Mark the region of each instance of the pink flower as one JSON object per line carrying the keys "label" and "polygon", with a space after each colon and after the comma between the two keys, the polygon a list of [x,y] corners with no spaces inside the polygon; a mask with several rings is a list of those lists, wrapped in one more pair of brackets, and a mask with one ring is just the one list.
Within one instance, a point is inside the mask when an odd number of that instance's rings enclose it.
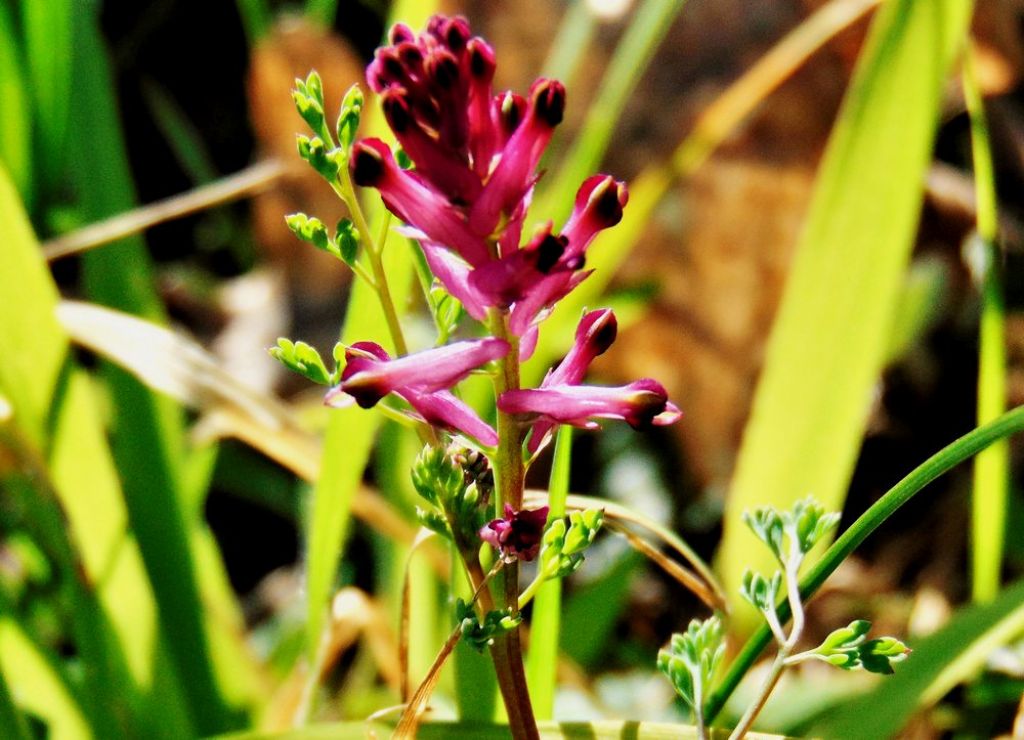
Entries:
{"label": "pink flower", "polygon": [[527,420],[540,419],[590,429],[598,428],[595,418],[622,419],[636,429],[645,429],[653,425],[668,425],[678,420],[681,414],[678,408],[668,401],[666,391],[656,380],[644,378],[621,387],[604,387],[562,384],[545,386],[541,388],[507,391],[498,398],[498,407],[504,412],[517,415]]}
{"label": "pink flower", "polygon": [[353,180],[357,185],[378,188],[387,207],[406,223],[413,224],[429,239],[444,244],[472,265],[486,264],[491,258],[485,239],[471,231],[464,218],[450,204],[445,195],[439,192],[416,173],[401,170],[396,163],[389,147],[380,139],[366,139],[355,143],[351,154],[350,167]]}
{"label": "pink flower", "polygon": [[507,562],[518,560],[531,561],[535,559],[539,551],[549,510],[547,506],[532,510],[523,509],[516,512],[507,502],[504,506],[504,517],[493,520],[482,528],[479,533],[481,539],[498,549],[503,559]]}
{"label": "pink flower", "polygon": [[[589,312],[581,320],[576,330],[574,344],[560,364],[549,370],[540,387],[541,389],[566,385],[577,385],[582,382],[590,365],[596,357],[604,353],[615,340],[617,333],[617,320],[612,309],[602,309]],[[556,426],[556,422],[546,417],[539,419],[534,423],[527,447],[530,454],[536,453],[546,442],[552,429]]]}
{"label": "pink flower", "polygon": [[324,402],[335,407],[347,405],[353,401],[364,408],[370,408],[391,392],[406,400],[421,419],[435,426],[464,433],[489,446],[497,445],[497,434],[465,404],[447,390],[483,365],[503,357],[509,352],[509,344],[502,339],[488,338],[459,342],[394,359],[390,358],[385,350],[373,342],[358,342],[348,348],[345,355],[346,363],[340,383],[329,391]]}
{"label": "pink flower", "polygon": [[567,295],[591,273],[583,271],[586,250],[599,232],[615,225],[621,220],[628,196],[625,184],[607,175],[594,175],[583,183],[577,193],[573,212],[563,228],[561,235],[565,248],[559,262],[566,269],[554,269],[533,285],[531,289],[513,309],[509,328],[518,335],[522,333],[557,302]]}
{"label": "pink flower", "polygon": [[436,427],[452,432],[462,433],[476,440],[481,444],[490,447],[497,447],[499,440],[496,431],[479,417],[469,406],[448,391],[439,391],[432,393],[426,393],[409,389],[403,389],[397,393],[406,400],[423,421]]}

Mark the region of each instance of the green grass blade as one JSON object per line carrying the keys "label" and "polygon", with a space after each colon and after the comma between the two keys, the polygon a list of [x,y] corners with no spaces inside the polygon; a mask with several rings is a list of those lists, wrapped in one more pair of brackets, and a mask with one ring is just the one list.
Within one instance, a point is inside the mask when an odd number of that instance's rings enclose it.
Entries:
{"label": "green grass blade", "polygon": [[87,576],[94,582],[136,681],[147,688],[153,681],[152,655],[156,647],[157,617],[153,594],[146,577],[135,538],[130,533],[127,513],[113,460],[105,439],[99,402],[92,382],[80,368],[69,372],[56,409],[50,456],[49,473]]}
{"label": "green grass blade", "polygon": [[[804,602],[808,601],[837,567],[872,533],[909,500],[931,482],[1000,440],[1024,431],[1024,405],[1008,412],[989,424],[975,429],[945,447],[913,470],[888,491],[845,531],[803,577],[800,582],[800,589]],[[710,722],[717,715],[742,678],[773,639],[769,627],[762,623],[739,653],[720,683],[708,698],[705,714]],[[784,623],[789,617],[788,605],[783,603],[779,609],[780,620]]]}
{"label": "green grass blade", "polygon": [[58,296],[14,187],[5,170],[0,166],[0,258],[0,292],[7,304],[20,310],[0,310],[0,342],[5,352],[0,366],[0,391],[12,407],[14,421],[33,446],[44,450],[51,406],[68,349],[68,341],[54,315]]}
{"label": "green grass blade", "polygon": [[35,0],[21,0],[20,5],[27,79],[31,82],[30,93],[35,105],[35,127],[38,133],[35,152],[41,174],[40,179],[49,187],[59,184],[64,175],[66,134],[68,128],[74,57],[66,51],[72,48],[74,12],[73,0],[48,0],[42,3]]}
{"label": "green grass blade", "polygon": [[[549,720],[553,717],[559,642],[562,593],[562,579],[554,579],[543,584],[535,595],[531,620],[531,635],[526,667],[527,680],[535,715],[538,720]],[[558,429],[549,485],[549,521],[565,516],[571,463],[572,427],[565,424]]]}
{"label": "green grass blade", "polygon": [[896,737],[915,712],[936,702],[958,684],[976,675],[994,650],[1018,638],[1024,631],[1024,580],[1008,588],[989,603],[971,606],[959,612],[937,632],[911,645],[914,650],[907,662],[897,668],[895,676],[881,678],[876,689],[831,710],[826,719],[812,729],[809,737]]}
{"label": "green grass blade", "polygon": [[[307,532],[306,581],[307,611],[306,647],[308,656],[313,659],[316,654],[324,625],[327,607],[343,548],[345,530],[348,524],[352,499],[361,480],[382,417],[377,414],[354,407],[332,411],[326,434],[320,476],[316,484]],[[343,342],[377,339],[386,347],[387,326],[375,294],[362,280],[355,280],[341,335]],[[414,272],[409,250],[401,248],[397,239],[393,239],[382,257],[396,308],[401,312],[407,303]],[[436,8],[436,3],[403,0],[392,7],[391,22],[403,21],[418,29]],[[370,106],[363,135],[381,135],[384,121],[374,106]]]}
{"label": "green grass blade", "polygon": [[[153,683],[156,609],[134,537],[127,532],[127,516],[116,471],[106,441],[93,385],[80,370],[65,365],[69,341],[54,315],[58,294],[12,187],[0,171],[0,239],[6,247],[0,252],[0,291],[21,310],[0,312],[0,351],[6,359],[0,366],[0,391],[11,404],[19,438],[34,451],[33,458],[42,460],[42,449],[48,452],[47,470],[40,472],[40,480],[48,477],[64,513],[55,517],[48,540],[54,541],[54,558],[76,579],[84,575],[95,589],[81,589],[76,597],[75,615],[84,621],[77,634],[97,644],[81,651],[96,656],[98,665],[85,665],[89,672],[100,670],[97,688],[110,681],[106,669],[118,676],[121,696],[134,702],[132,682],[146,689]],[[177,728],[175,705],[166,691],[159,709],[162,727]],[[109,627],[96,630],[95,625],[109,622]],[[44,518],[35,523],[46,531]],[[41,492],[31,496],[41,500]]]}
{"label": "green grass blade", "polygon": [[[913,241],[923,193],[923,176],[930,160],[943,90],[971,16],[972,3],[961,0],[894,0],[883,5],[876,16],[820,168],[815,193],[773,329],[727,502],[719,565],[728,594],[737,594],[745,567],[770,572],[769,555],[740,521],[742,512],[765,504],[786,510],[796,500],[812,493],[829,510],[841,509],[866,422],[872,388],[882,368],[895,309]],[[735,599],[735,627],[747,632],[757,620],[753,608]]]}
{"label": "green grass blade", "polygon": [[542,77],[560,80],[569,90],[573,87],[572,83],[593,37],[597,26],[597,19],[585,0],[574,0],[565,13],[549,49],[548,56],[542,66]]}
{"label": "green grass blade", "polygon": [[31,740],[31,735],[25,718],[15,705],[6,680],[0,665],[0,735],[13,740]]}
{"label": "green grass blade", "polygon": [[581,132],[559,169],[557,178],[542,193],[537,212],[553,218],[556,224],[561,223],[570,213],[575,193],[580,184],[599,167],[609,144],[616,124],[629,98],[671,24],[685,4],[685,0],[646,0],[636,11],[611,60],[595,99],[591,104]]}
{"label": "green grass blade", "polygon": [[268,0],[237,0],[236,4],[250,49],[260,42],[270,31],[272,24],[272,15],[269,7]]}
{"label": "green grass blade", "polygon": [[314,22],[326,28],[332,28],[338,12],[338,0],[306,0],[305,9],[305,15]]}
{"label": "green grass blade", "polygon": [[[113,453],[122,477],[126,503],[159,608],[161,629],[199,732],[207,734],[227,729],[232,723],[213,673],[190,535],[190,525],[183,510],[182,469],[184,461],[183,418],[179,406],[166,397],[158,397],[126,372],[105,363],[102,371],[116,402]],[[93,11],[87,6],[76,7],[76,94],[71,102],[75,126],[71,132],[70,168],[83,211],[91,221],[132,208],[136,201],[118,118],[111,74]],[[141,238],[129,238],[83,256],[86,291],[97,302],[160,322],[165,314],[154,288],[151,265]]]}
{"label": "green grass blade", "polygon": [[[977,209],[977,239],[972,245],[979,263],[977,277],[981,283],[981,303],[979,365],[977,391],[977,424],[985,424],[1006,411],[1007,383],[1007,365],[1005,343],[1005,314],[1000,264],[1001,254],[997,244],[998,232],[997,205],[994,171],[988,126],[981,93],[977,83],[973,51],[968,48],[963,69],[964,92],[971,123],[971,136]],[[990,601],[998,594],[1005,536],[1009,477],[1009,444],[1003,441],[978,454],[974,462],[971,535],[971,572],[972,596],[975,601]]]}
{"label": "green grass blade", "polygon": [[20,47],[12,13],[7,5],[0,3],[0,100],[4,101],[0,108],[0,160],[9,172],[18,190],[28,203],[32,203],[33,187],[31,141],[32,132],[30,110],[30,98],[26,84],[26,78],[19,52]]}
{"label": "green grass blade", "polygon": [[77,703],[51,662],[41,654],[34,643],[15,621],[7,616],[0,616],[0,668],[8,686],[12,687],[15,702],[29,712],[41,718],[47,725],[49,737],[73,740],[93,737],[86,719]]}

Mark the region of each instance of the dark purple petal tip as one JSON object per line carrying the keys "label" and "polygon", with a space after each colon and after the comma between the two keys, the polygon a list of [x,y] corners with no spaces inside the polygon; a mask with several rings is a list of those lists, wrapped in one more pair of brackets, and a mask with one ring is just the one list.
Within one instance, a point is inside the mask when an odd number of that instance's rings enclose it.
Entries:
{"label": "dark purple petal tip", "polygon": [[360,187],[374,187],[379,185],[386,173],[385,158],[382,150],[388,150],[387,145],[377,139],[367,139],[356,143],[353,147],[349,164],[353,182]]}
{"label": "dark purple petal tip", "polygon": [[566,98],[564,85],[556,80],[539,80],[534,86],[532,93],[533,109],[536,117],[552,129],[563,121]]}

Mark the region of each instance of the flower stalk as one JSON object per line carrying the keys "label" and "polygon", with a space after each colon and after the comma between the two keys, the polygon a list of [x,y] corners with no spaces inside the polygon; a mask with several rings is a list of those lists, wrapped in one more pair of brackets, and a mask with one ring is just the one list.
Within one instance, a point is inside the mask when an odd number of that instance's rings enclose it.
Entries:
{"label": "flower stalk", "polygon": [[[492,47],[473,34],[465,18],[437,15],[420,34],[399,23],[390,30],[388,45],[377,50],[365,76],[402,151],[377,138],[356,140],[363,95],[354,86],[345,97],[333,135],[323,113],[323,83],[315,73],[296,83],[293,99],[315,136],[299,138],[299,152],[347,204],[352,218],[339,224],[334,235],[316,218],[296,213],[287,221],[296,235],[346,262],[376,292],[394,347],[394,356],[372,340],[335,346],[333,371],[308,344],[281,339],[272,354],[293,370],[330,388],[324,399],[329,406],[375,407],[415,423],[426,445],[412,472],[413,484],[429,507],[416,509],[420,524],[449,539],[480,599],[477,607],[460,601],[455,613],[461,635],[478,650],[489,647],[514,738],[539,737],[526,681],[519,636],[520,604],[528,602],[541,581],[564,577],[578,568],[602,521],[600,509],[547,522],[548,506],[523,510],[525,472],[561,423],[596,430],[599,420],[620,419],[637,429],[676,422],[680,414],[661,385],[648,377],[614,389],[583,384],[590,363],[614,342],[617,321],[609,308],[592,311],[581,318],[573,348],[538,388],[521,388],[520,365],[536,347],[540,325],[558,303],[588,277],[586,250],[598,233],[619,223],[629,196],[624,183],[606,174],[593,175],[580,185],[572,213],[559,231],[553,223],[529,224],[527,218],[541,158],[565,112],[566,90],[558,80],[537,79],[526,95],[492,90],[496,61]],[[410,352],[394,305],[382,256],[391,215],[374,236],[358,199],[358,188],[375,188],[388,211],[402,221],[399,232],[417,242],[421,251],[420,282],[439,334],[433,348]],[[456,386],[474,371],[491,374],[497,412],[494,428],[458,397]],[[519,560],[543,559],[542,577],[520,594]],[[480,557],[481,541],[495,549],[502,570],[489,588]],[[475,331],[459,325],[464,317],[478,321]]]}
{"label": "flower stalk", "polygon": [[[787,592],[787,599],[791,612],[792,624],[789,633],[782,642],[763,683],[755,698],[747,708],[737,725],[729,736],[729,740],[738,740],[747,734],[770,697],[788,664],[787,660],[792,653],[802,636],[805,622],[805,615],[799,589],[799,569],[804,557],[798,538],[791,538],[789,542],[789,557],[785,559],[785,580]],[[777,639],[784,634],[774,610],[769,610],[771,615],[769,622]]]}
{"label": "flower stalk", "polygon": [[[518,630],[512,630],[496,640],[491,650],[513,738],[535,738],[539,736],[526,681],[521,644]],[[525,475],[522,446],[523,428],[516,419],[498,409],[496,425],[499,439],[494,468],[495,475],[496,510],[500,511],[506,505],[515,510],[522,509]],[[520,382],[519,339],[508,330],[508,313],[492,309],[489,319],[492,335],[508,342],[511,349],[501,362],[493,380],[496,399],[504,392],[519,389]],[[504,608],[511,608],[514,615],[519,612],[519,572],[518,561],[513,561],[502,571],[501,601]]]}

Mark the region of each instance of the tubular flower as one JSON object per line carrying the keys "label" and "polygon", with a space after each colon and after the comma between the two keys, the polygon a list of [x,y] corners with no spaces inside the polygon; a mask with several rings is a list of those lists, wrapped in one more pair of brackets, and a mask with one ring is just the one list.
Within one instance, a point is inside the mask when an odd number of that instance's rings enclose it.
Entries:
{"label": "tubular flower", "polygon": [[645,378],[621,387],[604,387],[561,384],[532,389],[506,391],[498,398],[498,407],[504,412],[520,416],[527,420],[538,419],[590,429],[598,428],[595,418],[622,419],[638,430],[674,423],[681,415],[679,409],[667,399],[667,393],[661,384],[654,380]]}
{"label": "tubular flower", "polygon": [[[577,385],[581,383],[590,365],[596,357],[604,353],[615,340],[617,333],[617,320],[612,309],[602,309],[587,313],[581,320],[576,330],[574,344],[560,364],[549,370],[541,384],[541,389],[566,385]],[[527,448],[531,455],[535,453],[548,441],[550,431],[556,426],[556,422],[548,418],[540,418],[533,425]]]}
{"label": "tubular flower", "polygon": [[415,169],[401,170],[387,145],[378,139],[361,140],[353,148],[349,165],[355,183],[378,189],[386,206],[407,225],[403,232],[419,241],[432,272],[477,320],[483,320],[490,308],[511,309],[510,328],[517,337],[527,335],[546,311],[590,274],[582,271],[586,248],[599,230],[618,223],[627,198],[624,184],[602,174],[588,179],[577,194],[576,208],[560,234],[547,225],[520,247],[520,240],[534,185],[540,175],[535,170],[565,110],[565,89],[557,80],[537,79],[526,98],[510,92],[495,94],[491,87],[497,62],[491,46],[472,34],[465,18],[432,17],[423,33],[417,35],[405,25],[394,26],[387,46],[378,50],[366,73],[371,88],[380,94],[387,121]]}
{"label": "tubular flower", "polygon": [[481,539],[498,549],[503,559],[507,562],[518,560],[531,561],[535,559],[539,551],[549,510],[547,506],[532,510],[524,509],[516,511],[507,502],[504,506],[504,517],[493,520],[482,528],[479,533]]}
{"label": "tubular flower", "polygon": [[422,420],[442,428],[463,432],[490,446],[497,445],[497,434],[465,404],[447,390],[483,365],[503,357],[509,352],[509,344],[502,339],[489,338],[460,342],[394,359],[390,358],[385,350],[373,342],[358,342],[347,348],[345,355],[346,364],[341,376],[341,382],[329,391],[324,401],[327,405],[339,407],[355,402],[363,408],[371,408],[389,393],[394,393],[408,402]]}

